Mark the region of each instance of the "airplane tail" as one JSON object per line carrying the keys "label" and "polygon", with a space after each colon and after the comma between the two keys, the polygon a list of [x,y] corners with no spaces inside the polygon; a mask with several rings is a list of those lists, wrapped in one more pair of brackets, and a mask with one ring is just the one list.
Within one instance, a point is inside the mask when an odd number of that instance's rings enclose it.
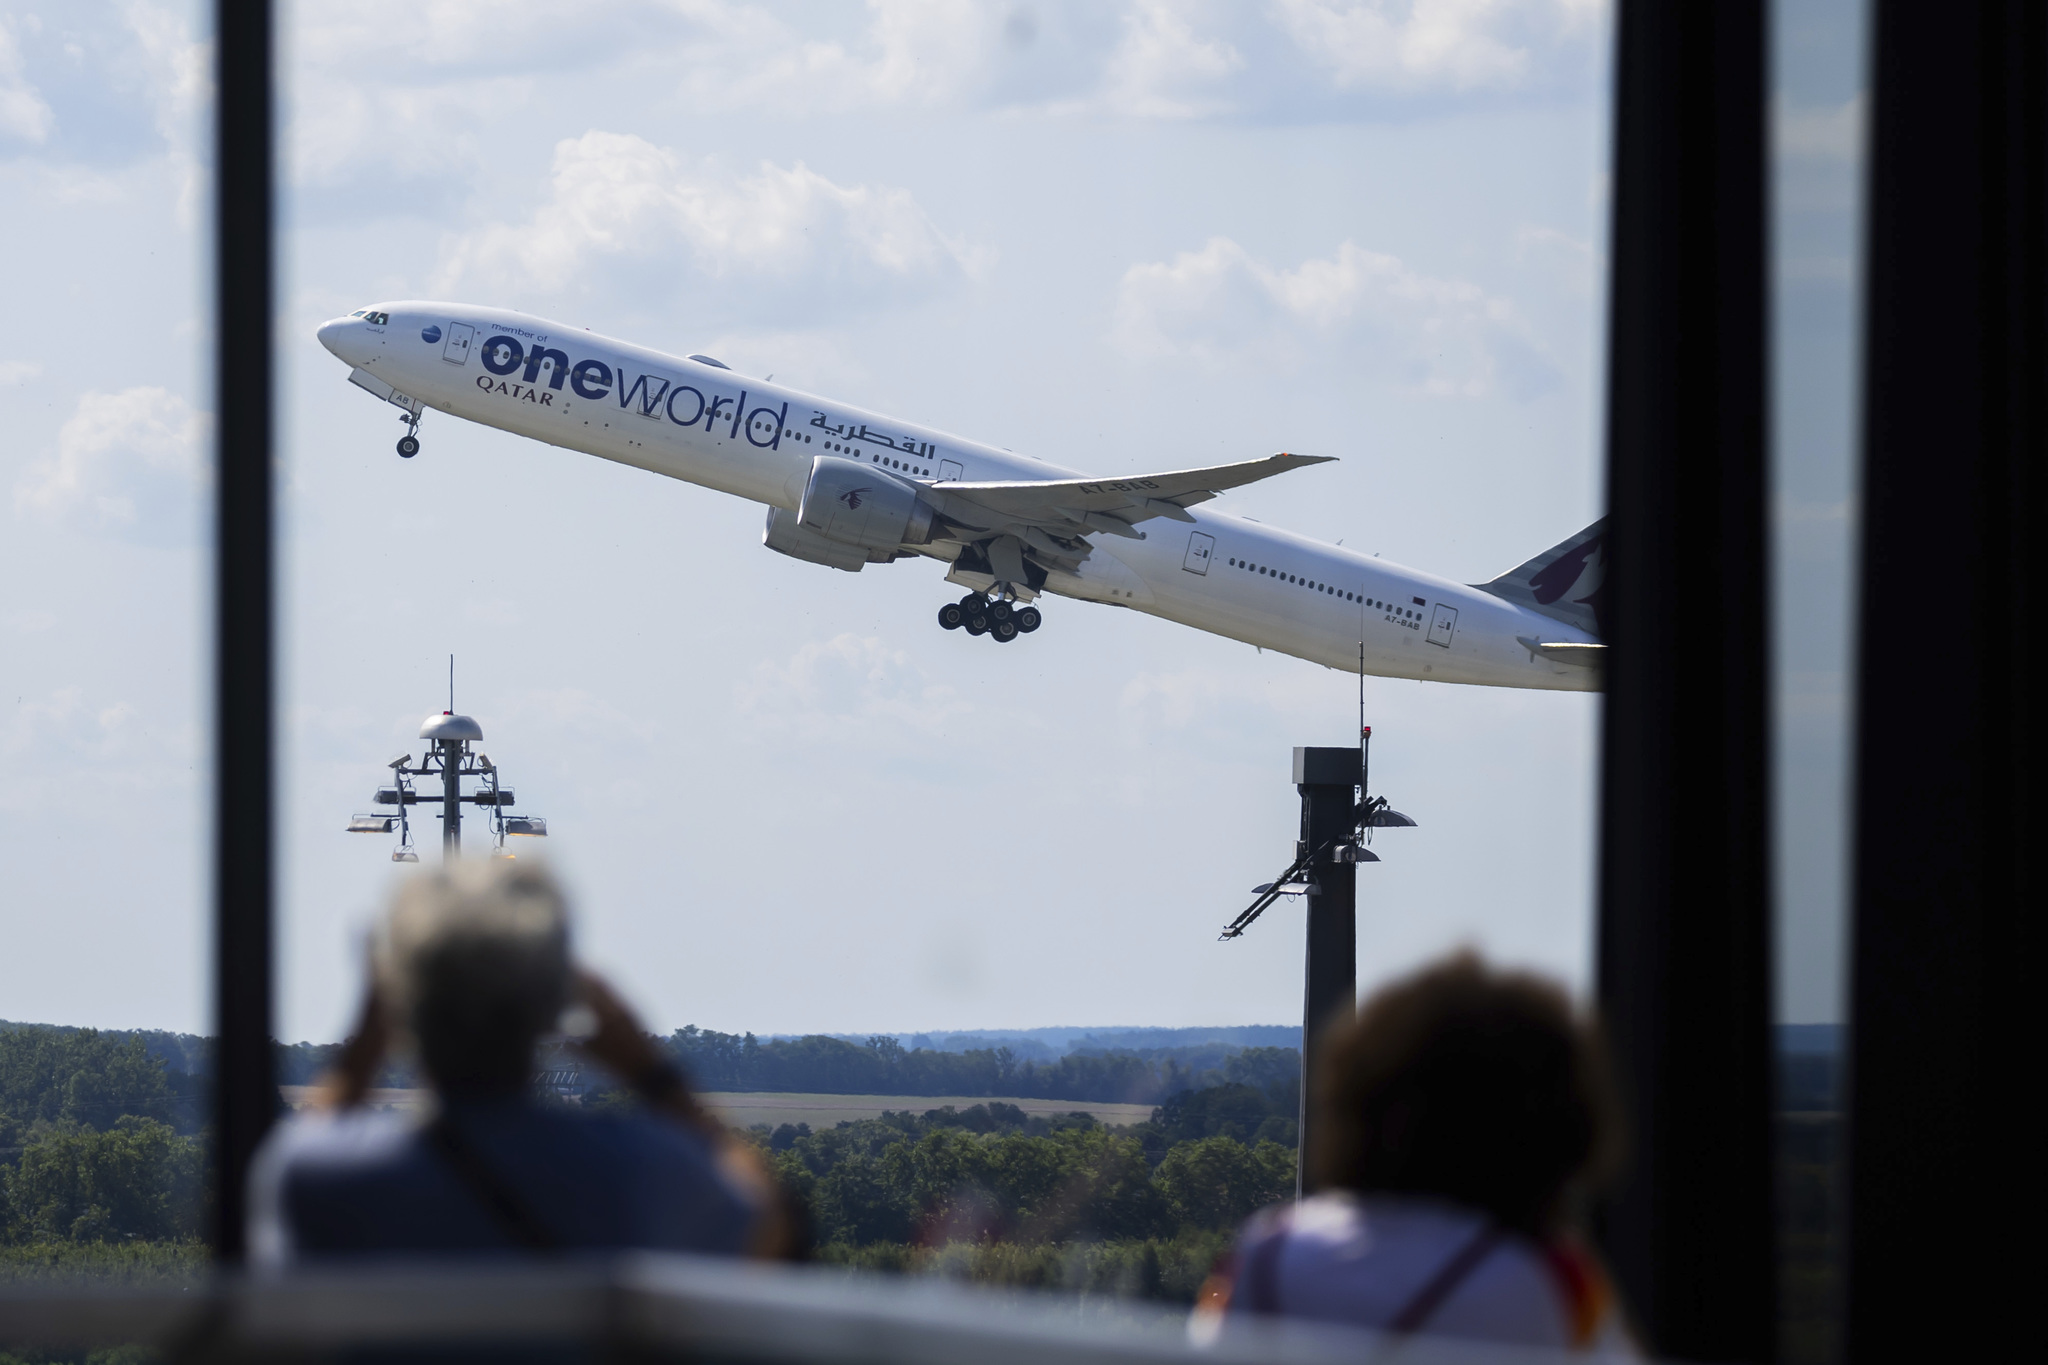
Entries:
{"label": "airplane tail", "polygon": [[1605,594],[1604,518],[1574,536],[1491,581],[1472,586],[1600,637],[1602,633],[1600,617]]}

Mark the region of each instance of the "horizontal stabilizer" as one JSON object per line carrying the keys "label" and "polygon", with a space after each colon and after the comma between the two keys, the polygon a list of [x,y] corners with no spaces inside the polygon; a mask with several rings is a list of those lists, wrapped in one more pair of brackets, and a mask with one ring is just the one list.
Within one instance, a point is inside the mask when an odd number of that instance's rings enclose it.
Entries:
{"label": "horizontal stabilizer", "polygon": [[1535,655],[1572,666],[1597,669],[1603,667],[1608,646],[1596,643],[1546,642],[1530,637],[1517,636],[1517,641]]}

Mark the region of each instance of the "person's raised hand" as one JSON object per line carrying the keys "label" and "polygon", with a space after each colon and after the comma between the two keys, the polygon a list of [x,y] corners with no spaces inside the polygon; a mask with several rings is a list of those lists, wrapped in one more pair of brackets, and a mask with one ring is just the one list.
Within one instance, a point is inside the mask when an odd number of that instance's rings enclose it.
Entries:
{"label": "person's raised hand", "polygon": [[572,987],[573,1004],[589,1012],[589,1032],[577,1040],[583,1051],[628,1084],[634,1084],[661,1066],[664,1060],[646,1034],[637,1016],[609,984],[588,969],[577,969]]}
{"label": "person's raised hand", "polygon": [[798,1225],[787,1199],[754,1149],[733,1139],[721,1122],[696,1099],[677,1064],[646,1034],[637,1016],[604,980],[586,969],[578,969],[573,987],[573,1003],[589,1012],[588,1035],[578,1038],[582,1050],[636,1090],[647,1105],[709,1138],[716,1163],[729,1181],[746,1193],[759,1212],[749,1254],[770,1259],[789,1257],[797,1250],[795,1229]]}

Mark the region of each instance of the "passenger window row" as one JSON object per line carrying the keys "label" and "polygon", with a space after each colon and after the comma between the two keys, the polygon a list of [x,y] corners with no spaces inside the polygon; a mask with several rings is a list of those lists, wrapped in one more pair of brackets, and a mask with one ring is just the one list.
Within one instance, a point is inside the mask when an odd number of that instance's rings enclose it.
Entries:
{"label": "passenger window row", "polygon": [[1420,620],[1420,613],[1405,607],[1397,607],[1389,603],[1337,588],[1328,584],[1305,579],[1268,566],[1256,565],[1237,558],[1227,560],[1230,566],[1273,578],[1350,601],[1361,602],[1370,607],[1408,618]]}
{"label": "passenger window row", "polygon": [[[870,462],[876,463],[908,473],[921,476],[929,475],[930,469],[915,466],[907,462],[892,458],[875,455],[869,455]],[[844,444],[828,441],[826,450],[848,455],[856,459],[865,452],[857,451]]]}

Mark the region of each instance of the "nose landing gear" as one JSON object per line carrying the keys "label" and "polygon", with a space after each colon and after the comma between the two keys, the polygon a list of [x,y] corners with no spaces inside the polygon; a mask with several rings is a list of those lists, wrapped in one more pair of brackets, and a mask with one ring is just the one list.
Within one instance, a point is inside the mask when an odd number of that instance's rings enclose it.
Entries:
{"label": "nose landing gear", "polygon": [[397,442],[397,453],[403,458],[411,459],[420,451],[420,443],[417,437],[417,432],[421,418],[420,413],[409,413],[401,418],[401,422],[407,426],[409,432]]}
{"label": "nose landing gear", "polygon": [[1007,600],[993,599],[982,593],[970,593],[957,602],[944,605],[938,612],[938,622],[944,630],[964,629],[972,636],[989,635],[999,642],[1006,643],[1038,629],[1044,619],[1036,607],[1016,606]]}

